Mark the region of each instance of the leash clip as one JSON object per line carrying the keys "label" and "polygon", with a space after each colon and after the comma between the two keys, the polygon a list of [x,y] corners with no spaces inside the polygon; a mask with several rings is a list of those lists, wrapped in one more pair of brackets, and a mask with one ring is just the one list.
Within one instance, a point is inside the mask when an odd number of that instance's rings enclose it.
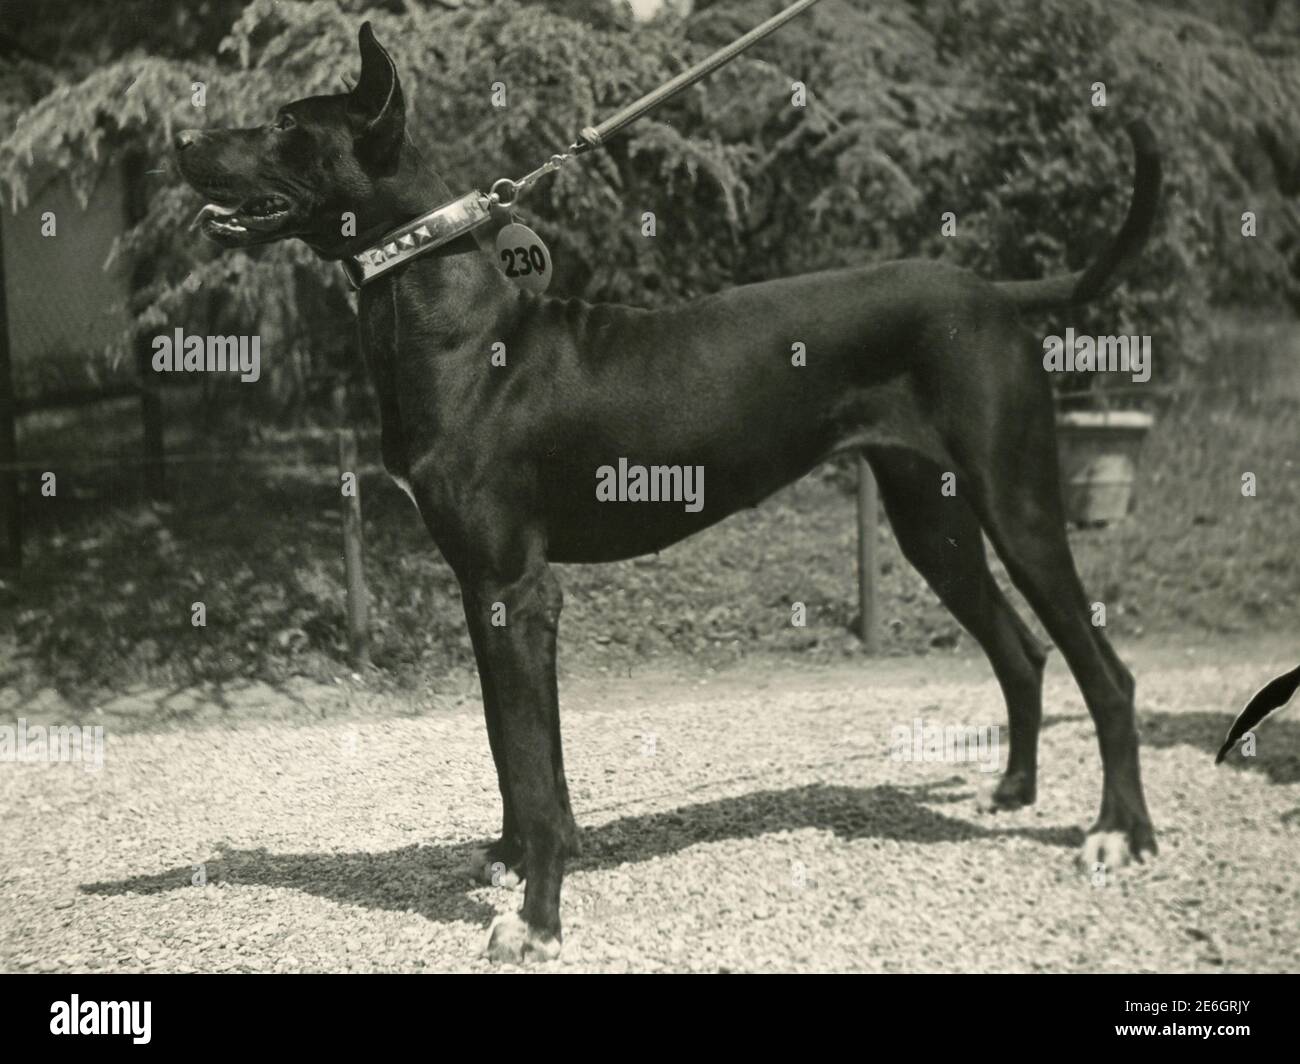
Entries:
{"label": "leash clip", "polygon": [[520,183],[507,178],[503,178],[493,183],[488,197],[489,203],[489,212],[495,225],[499,229],[513,222],[515,216],[513,208],[520,188]]}
{"label": "leash clip", "polygon": [[[513,205],[519,193],[524,186],[524,181],[517,181],[507,178],[502,178],[493,183],[490,190],[489,197],[493,204],[509,208]],[[504,198],[499,190],[502,186],[506,186],[510,193],[509,198]]]}

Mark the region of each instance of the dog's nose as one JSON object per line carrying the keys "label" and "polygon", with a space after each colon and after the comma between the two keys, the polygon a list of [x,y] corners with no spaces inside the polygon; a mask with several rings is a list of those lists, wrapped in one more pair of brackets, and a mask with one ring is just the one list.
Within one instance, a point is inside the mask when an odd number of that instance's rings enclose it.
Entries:
{"label": "dog's nose", "polygon": [[201,130],[191,129],[183,129],[175,133],[173,140],[174,150],[178,152],[183,151],[195,144],[202,135]]}

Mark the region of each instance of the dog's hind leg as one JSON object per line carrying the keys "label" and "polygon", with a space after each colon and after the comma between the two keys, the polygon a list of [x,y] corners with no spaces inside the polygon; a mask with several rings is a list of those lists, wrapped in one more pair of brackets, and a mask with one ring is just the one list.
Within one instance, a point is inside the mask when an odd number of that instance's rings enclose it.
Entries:
{"label": "dog's hind leg", "polygon": [[980,524],[972,508],[962,499],[940,495],[941,470],[932,461],[912,452],[894,449],[871,449],[866,453],[879,487],[881,498],[902,551],[964,628],[974,637],[987,655],[1006,701],[1011,737],[1006,771],[995,787],[981,799],[992,808],[1013,809],[1033,802],[1036,795],[1037,747],[1042,713],[1041,689],[1046,652],[1007,600],[989,571]]}
{"label": "dog's hind leg", "polygon": [[1009,573],[1066,658],[1097,728],[1103,767],[1103,792],[1100,813],[1086,841],[1082,858],[1088,864],[1123,865],[1129,856],[1156,851],[1155,835],[1145,801],[1140,773],[1133,679],[1100,631],[1091,626],[1091,612],[1068,545],[1060,491],[1052,408],[1045,380],[1036,394],[1029,388],[993,399],[987,412],[996,428],[985,436],[954,441],[954,453],[971,475],[959,478],[959,492],[966,492]]}

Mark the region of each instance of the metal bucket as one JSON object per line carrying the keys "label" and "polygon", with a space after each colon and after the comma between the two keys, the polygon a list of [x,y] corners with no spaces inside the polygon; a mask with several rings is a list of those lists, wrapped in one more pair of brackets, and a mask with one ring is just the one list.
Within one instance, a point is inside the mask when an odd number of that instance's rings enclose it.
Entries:
{"label": "metal bucket", "polygon": [[1133,487],[1142,444],[1155,419],[1149,414],[1137,411],[1089,411],[1064,413],[1057,416],[1057,426],[1060,473],[1067,521],[1082,526],[1100,526],[1122,519],[1135,508]]}

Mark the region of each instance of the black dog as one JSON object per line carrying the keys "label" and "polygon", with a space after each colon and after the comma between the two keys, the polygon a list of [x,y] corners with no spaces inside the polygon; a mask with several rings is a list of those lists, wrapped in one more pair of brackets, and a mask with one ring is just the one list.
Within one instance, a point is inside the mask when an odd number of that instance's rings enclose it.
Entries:
{"label": "black dog", "polygon": [[[1133,678],[1091,620],[1064,531],[1050,385],[1018,312],[1090,300],[1137,254],[1153,222],[1160,172],[1150,132],[1139,122],[1129,128],[1137,159],[1133,203],[1114,244],[1088,270],[1052,279],[997,284],[938,262],[906,261],[770,281],[656,311],[540,297],[516,290],[470,234],[411,259],[361,288],[359,331],[380,404],[384,465],[411,493],[431,535],[460,580],[504,807],[502,838],[486,854],[528,880],[522,911],[494,924],[488,952],[499,959],[550,958],[560,950],[559,904],[564,863],[580,846],[562,764],[555,657],[562,594],[550,562],[604,562],[658,550],[759,501],[840,450],[865,452],[904,554],[986,651],[1005,695],[1011,727],[1010,763],[991,798],[1006,809],[1034,801],[1044,651],[997,587],[986,565],[984,531],[1071,667],[1096,724],[1104,767],[1101,811],[1084,848],[1085,861],[1117,863],[1157,848],[1140,781]],[[183,177],[213,202],[201,212],[206,235],[231,248],[297,236],[328,261],[372,254],[384,235],[454,197],[442,180],[423,165],[406,136],[404,101],[396,69],[366,24],[360,34],[362,74],[353,92],[291,102],[260,129],[180,132],[174,143]],[[707,503],[693,512],[678,501],[613,505],[596,498],[597,470],[625,458],[629,464],[704,468],[708,476]],[[340,236],[345,211],[356,214],[356,236]],[[957,496],[940,492],[946,472],[956,475]],[[795,342],[806,345],[806,366],[790,358]],[[505,366],[492,364],[496,343],[505,344]]]}

